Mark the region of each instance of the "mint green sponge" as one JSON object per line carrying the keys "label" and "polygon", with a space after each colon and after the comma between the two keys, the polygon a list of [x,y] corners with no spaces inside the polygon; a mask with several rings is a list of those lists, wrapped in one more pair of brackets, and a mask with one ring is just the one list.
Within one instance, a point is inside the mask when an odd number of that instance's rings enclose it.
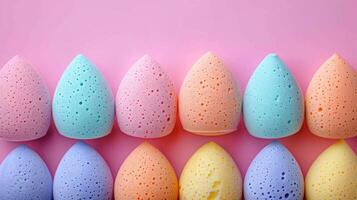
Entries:
{"label": "mint green sponge", "polygon": [[80,139],[90,139],[99,138],[108,135],[111,131],[113,125],[114,113],[114,102],[112,93],[106,81],[103,76],[93,63],[91,63],[84,55],[77,55],[72,61],[63,74],[57,86],[53,100],[53,116],[55,124],[59,133],[66,137]]}
{"label": "mint green sponge", "polygon": [[244,122],[247,129],[250,134],[256,137],[269,139],[286,137],[294,134],[298,132],[302,125],[304,117],[304,99],[302,93],[298,84],[285,63],[275,54],[269,54],[261,62],[251,77],[247,85],[244,96],[243,105]]}

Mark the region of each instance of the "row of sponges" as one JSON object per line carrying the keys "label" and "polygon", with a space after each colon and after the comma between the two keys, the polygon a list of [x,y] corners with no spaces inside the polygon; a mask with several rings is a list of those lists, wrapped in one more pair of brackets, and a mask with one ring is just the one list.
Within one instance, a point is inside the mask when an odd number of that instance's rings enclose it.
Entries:
{"label": "row of sponges", "polygon": [[[148,143],[144,143],[137,147],[123,162],[117,174],[114,185],[112,175],[106,162],[93,148],[82,142],[77,142],[65,154],[60,162],[54,177],[53,186],[51,175],[44,162],[38,154],[23,145],[18,147],[7,156],[0,167],[0,195],[1,199],[15,200],[19,199],[60,200],[78,199],[111,200],[114,192],[115,199],[122,200],[132,200],[137,199],[150,200],[177,200],[179,195],[182,200],[216,199],[237,200],[242,199],[243,191],[245,200],[266,199],[279,199],[302,200],[304,196],[304,180],[301,170],[297,161],[287,148],[278,142],[272,142],[260,151],[249,166],[243,184],[239,169],[229,154],[220,146],[212,142],[205,144],[195,152],[186,164],[181,174],[179,184],[174,170],[167,158],[157,149]],[[307,200],[334,200],[338,199],[351,200],[357,200],[357,158],[354,151],[342,140],[328,148],[315,160],[308,172],[305,182],[305,195]]]}
{"label": "row of sponges", "polygon": [[[304,98],[298,85],[288,68],[276,54],[270,54],[263,59],[248,82],[243,99],[236,81],[221,59],[209,52],[201,57],[193,66],[185,78],[181,88],[178,100],[180,119],[184,129],[190,132],[202,135],[219,135],[235,131],[240,120],[242,104],[245,124],[251,135],[262,138],[281,138],[297,133],[301,127],[305,116]],[[95,65],[82,55],[78,55],[73,60],[63,74],[55,91],[52,107],[54,121],[59,133],[67,137],[79,139],[92,139],[105,136],[110,133],[113,126],[115,103],[118,122],[121,131],[132,136],[144,138],[157,138],[170,134],[175,126],[177,111],[177,97],[172,81],[156,61],[147,55],[138,60],[129,70],[122,80],[117,93],[115,102],[108,84]],[[333,55],[318,70],[311,81],[306,94],[306,113],[307,123],[312,133],[327,138],[349,138],[357,135],[357,72],[338,55]],[[16,56],[7,63],[0,71],[0,138],[7,140],[18,141],[32,140],[44,136],[49,128],[51,113],[51,98],[47,88],[39,76],[27,62]]]}

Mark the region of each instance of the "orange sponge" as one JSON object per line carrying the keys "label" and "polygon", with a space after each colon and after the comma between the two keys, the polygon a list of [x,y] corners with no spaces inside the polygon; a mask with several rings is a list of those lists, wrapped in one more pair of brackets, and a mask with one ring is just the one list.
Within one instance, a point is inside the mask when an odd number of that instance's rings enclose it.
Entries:
{"label": "orange sponge", "polygon": [[177,200],[178,196],[178,181],[174,170],[169,162],[163,154],[157,149],[148,143],[143,143],[134,150],[126,159],[120,168],[117,175],[115,183],[115,199],[144,199],[167,200]]}
{"label": "orange sponge", "polygon": [[311,132],[319,136],[327,138],[347,138],[357,136],[357,74],[351,66],[342,58],[339,55],[335,54],[325,62],[315,74],[312,79],[307,90],[306,99],[306,103],[307,123]]}
{"label": "orange sponge", "polygon": [[220,135],[229,133],[235,131],[240,120],[241,108],[241,100],[242,98],[237,84],[231,73],[229,71],[225,66],[222,60],[210,52],[208,52],[199,59],[188,73],[181,88],[179,98],[179,111],[180,119],[184,129],[195,134],[206,135]]}

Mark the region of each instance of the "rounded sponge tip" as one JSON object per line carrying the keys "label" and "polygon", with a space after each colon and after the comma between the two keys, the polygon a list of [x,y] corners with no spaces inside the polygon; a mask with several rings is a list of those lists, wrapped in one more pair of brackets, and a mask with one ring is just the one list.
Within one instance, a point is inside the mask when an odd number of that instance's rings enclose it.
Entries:
{"label": "rounded sponge tip", "polygon": [[165,136],[171,133],[175,126],[177,111],[177,98],[174,86],[168,75],[164,71],[159,64],[152,57],[145,55],[135,63],[129,70],[122,80],[117,93],[116,100],[116,112],[119,126],[122,132],[135,137],[146,138],[157,138]]}
{"label": "rounded sponge tip", "polygon": [[212,136],[213,135],[220,135],[234,132],[237,128],[240,119],[241,111],[241,101],[242,99],[238,85],[234,78],[221,59],[211,52],[208,52],[201,57],[192,67],[186,76],[180,90],[179,99],[179,114],[182,125],[184,129],[195,134]]}
{"label": "rounded sponge tip", "polygon": [[220,146],[213,142],[209,142],[198,149],[187,162],[181,174],[180,181],[180,199],[219,199],[240,200],[242,197],[242,179],[239,170],[231,156]]}
{"label": "rounded sponge tip", "polygon": [[39,75],[27,61],[18,56],[16,56],[6,63],[0,71],[0,138],[5,140],[14,141],[27,141],[37,139],[44,136],[47,132],[50,125],[51,115],[51,99],[49,91],[47,87]]}
{"label": "rounded sponge tip", "polygon": [[176,175],[172,166],[165,156],[157,149],[150,144],[146,142],[137,147],[125,160],[119,170],[115,182],[115,199],[148,199],[177,200],[178,196],[178,183]]}
{"label": "rounded sponge tip", "polygon": [[357,136],[357,73],[342,57],[335,53],[334,55],[324,62],[314,75],[308,87],[306,95],[306,115],[308,127],[312,133],[321,137],[339,139]]}
{"label": "rounded sponge tip", "polygon": [[54,95],[52,108],[55,125],[59,133],[66,137],[80,139],[91,139],[103,137],[109,134],[112,130],[114,118],[114,100],[110,89],[106,81],[103,76],[93,63],[89,61],[86,57],[80,54],[75,57],[66,69],[58,83]]}

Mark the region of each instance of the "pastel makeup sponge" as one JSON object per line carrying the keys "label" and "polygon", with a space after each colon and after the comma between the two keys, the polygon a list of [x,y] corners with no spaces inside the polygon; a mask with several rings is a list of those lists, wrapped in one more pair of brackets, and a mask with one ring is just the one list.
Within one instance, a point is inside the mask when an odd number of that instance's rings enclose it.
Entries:
{"label": "pastel makeup sponge", "polygon": [[179,116],[184,129],[190,132],[201,135],[220,135],[234,132],[237,128],[240,119],[241,109],[241,95],[237,84],[233,76],[225,66],[222,60],[210,52],[205,54],[195,63],[186,76],[181,87],[179,98]]}
{"label": "pastel makeup sponge", "polygon": [[144,199],[167,200],[177,200],[178,196],[178,181],[174,170],[167,158],[157,149],[148,143],[145,142],[137,147],[125,160],[119,170],[115,182],[115,199]]}
{"label": "pastel makeup sponge", "polygon": [[195,200],[198,199],[222,199],[237,200],[242,198],[242,184],[241,175],[234,161],[228,153],[221,147],[215,143],[209,142],[198,149],[192,156],[186,164],[181,174],[180,181],[180,199],[190,200],[189,199]]}
{"label": "pastel makeup sponge", "polygon": [[292,135],[298,132],[302,125],[304,117],[304,99],[300,89],[297,83],[288,68],[276,54],[269,54],[260,63],[251,77],[247,85],[244,96],[243,112],[245,125],[249,133],[254,136],[260,138],[280,138]]}
{"label": "pastel makeup sponge", "polygon": [[310,168],[307,174],[306,179],[306,200],[318,200],[322,199],[327,200],[334,200],[338,199],[349,200],[357,200],[357,159],[356,155],[346,142],[341,140],[331,146],[321,153],[313,163]]}
{"label": "pastel makeup sponge", "polygon": [[0,138],[5,140],[14,141],[27,141],[37,139],[44,136],[47,132],[50,124],[51,116],[51,102],[49,90],[41,78],[28,62],[18,56],[16,56],[6,63],[0,71]]}
{"label": "pastel makeup sponge", "polygon": [[0,167],[0,199],[13,200],[24,200],[28,199],[35,200],[52,200],[52,177],[45,163],[38,154],[29,148],[25,145],[20,145],[8,154],[2,163]]}
{"label": "pastel makeup sponge", "polygon": [[313,77],[308,87],[306,95],[306,115],[308,127],[312,133],[321,137],[330,138],[347,138],[357,136],[357,73],[343,58],[336,54],[335,54],[327,60],[318,70]]}
{"label": "pastel makeup sponge", "polygon": [[61,77],[56,88],[53,101],[53,115],[55,124],[59,133],[66,137],[80,139],[93,139],[103,137],[109,134],[112,129],[114,117],[114,100],[110,89],[102,74],[98,70],[95,65],[82,55],[79,55],[74,58]]}
{"label": "pastel makeup sponge", "polygon": [[77,142],[67,151],[61,160],[55,173],[53,190],[54,200],[82,199],[103,200],[111,200],[113,191],[113,178],[110,169],[105,161],[98,152],[84,142]]}
{"label": "pastel makeup sponge", "polygon": [[304,196],[304,184],[303,175],[299,166],[299,165],[293,155],[283,145],[278,142],[272,142],[259,152],[250,165],[245,176],[244,185],[244,196],[246,200],[265,199],[279,199],[302,200]]}
{"label": "pastel makeup sponge", "polygon": [[129,135],[142,138],[157,138],[165,136],[171,133],[175,125],[177,110],[177,98],[173,84],[169,77],[155,60],[146,54],[134,64],[123,78],[119,87],[116,98],[116,107],[118,123],[122,132]]}

